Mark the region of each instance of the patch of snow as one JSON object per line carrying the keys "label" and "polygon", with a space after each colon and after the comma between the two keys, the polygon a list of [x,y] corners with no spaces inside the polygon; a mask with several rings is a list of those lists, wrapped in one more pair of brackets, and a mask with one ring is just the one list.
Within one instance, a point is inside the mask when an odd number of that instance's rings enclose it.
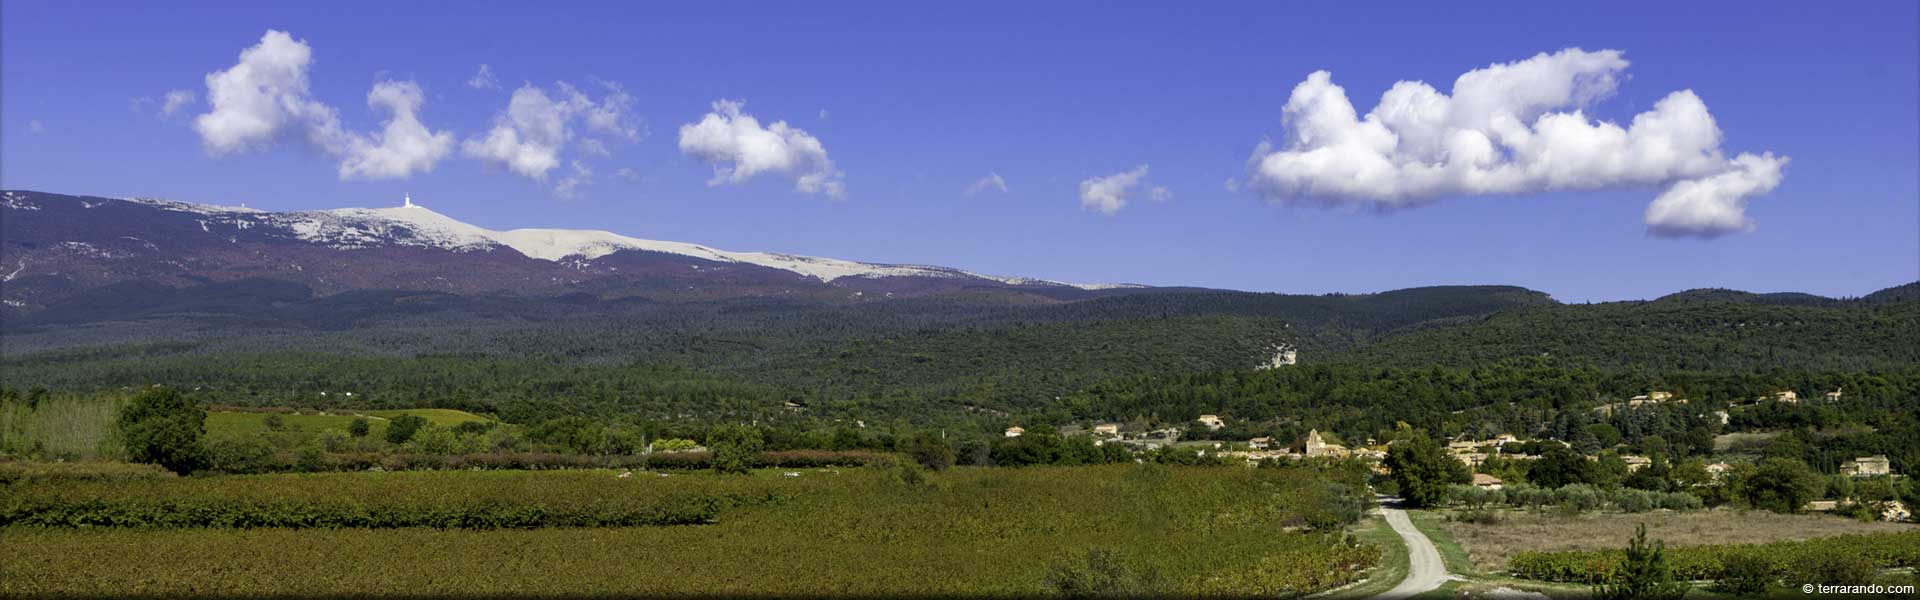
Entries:
{"label": "patch of snow", "polygon": [[58,246],[91,258],[108,259],[127,258],[133,254],[107,249],[103,249],[88,243],[75,241],[61,242]]}
{"label": "patch of snow", "polygon": [[233,207],[192,203],[154,198],[123,198],[125,201],[152,206],[166,210],[207,215],[217,215],[239,213],[263,213],[264,211],[243,207]]}
{"label": "patch of snow", "polygon": [[26,263],[26,261],[23,257],[19,262],[17,267],[11,272],[0,278],[0,282],[5,282],[13,280],[19,273],[23,271]]}
{"label": "patch of snow", "polygon": [[588,262],[626,249],[680,255],[714,262],[748,264],[787,271],[829,282],[845,277],[927,277],[989,280],[1011,285],[1055,285],[1090,290],[1143,287],[1129,284],[1076,284],[1021,277],[1004,277],[934,266],[875,264],[836,259],[760,252],[725,251],[691,243],[641,239],[598,230],[531,228],[498,231],[467,224],[412,202],[400,207],[373,209],[357,208],[277,213],[241,207],[210,206],[155,199],[128,199],[160,208],[209,216],[200,222],[204,229],[214,224],[230,224],[242,230],[262,223],[287,230],[299,239],[339,249],[356,249],[388,244],[442,248],[458,252],[489,251],[505,246],[533,259],[561,262],[575,269],[586,270]]}
{"label": "patch of snow", "polygon": [[42,209],[24,196],[15,192],[6,192],[0,195],[0,204],[8,209],[29,211]]}

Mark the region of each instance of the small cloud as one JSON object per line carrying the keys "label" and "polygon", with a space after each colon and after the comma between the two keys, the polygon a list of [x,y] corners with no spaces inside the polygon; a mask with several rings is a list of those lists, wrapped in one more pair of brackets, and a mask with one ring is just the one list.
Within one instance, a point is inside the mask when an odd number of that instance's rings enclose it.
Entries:
{"label": "small cloud", "polygon": [[1149,166],[1144,164],[1131,170],[1111,175],[1089,178],[1080,183],[1080,202],[1083,209],[1096,211],[1106,215],[1114,215],[1126,206],[1131,189],[1137,186],[1148,174]]}
{"label": "small cloud", "polygon": [[1173,195],[1169,188],[1162,186],[1155,186],[1149,190],[1149,197],[1152,201],[1159,202],[1164,202],[1170,200]]}
{"label": "small cloud", "polygon": [[821,120],[828,120],[830,116],[829,110],[825,109],[820,109],[818,112],[818,118]]}
{"label": "small cloud", "polygon": [[1242,183],[1236,178],[1229,178],[1225,180],[1224,185],[1225,189],[1229,192],[1236,193],[1242,189]]}
{"label": "small cloud", "polygon": [[[561,165],[563,149],[577,136],[572,123],[583,120],[589,131],[605,133],[636,139],[640,136],[639,126],[628,110],[634,100],[616,85],[603,82],[612,92],[598,103],[570,84],[559,82],[552,93],[529,84],[514,91],[505,111],[496,116],[494,126],[486,134],[467,139],[462,145],[463,154],[506,169],[532,179],[544,181],[549,171]],[[579,143],[583,153],[594,154],[607,148],[598,139]]]}
{"label": "small cloud", "polygon": [[498,90],[502,88],[489,65],[483,63],[479,67],[477,72],[467,82],[468,86],[475,89],[485,89]]}
{"label": "small cloud", "polygon": [[634,169],[630,167],[622,167],[615,172],[615,177],[628,181],[638,181],[641,175]]}
{"label": "small cloud", "polygon": [[636,99],[626,92],[622,86],[615,82],[595,79],[597,83],[608,91],[598,104],[590,103],[584,115],[584,120],[590,131],[622,137],[630,141],[637,141],[644,136],[643,126],[631,111]]}
{"label": "small cloud", "polygon": [[45,128],[41,121],[37,120],[29,120],[29,131],[36,134],[44,132]]}
{"label": "small cloud", "polygon": [[151,96],[143,96],[130,99],[129,104],[129,110],[135,113],[145,113],[156,101]]}
{"label": "small cloud", "polygon": [[583,154],[602,156],[611,156],[611,152],[603,142],[597,139],[591,138],[582,138],[577,145]]}
{"label": "small cloud", "polygon": [[987,176],[980,179],[969,185],[965,192],[967,196],[971,197],[990,189],[1004,193],[1008,192],[1008,187],[1004,179],[996,173],[990,172]]}
{"label": "small cloud", "polygon": [[835,167],[819,139],[780,120],[763,127],[758,119],[743,112],[744,101],[719,100],[712,103],[712,110],[699,121],[682,125],[679,130],[679,146],[682,153],[708,163],[715,171],[708,184],[740,183],[762,174],[777,173],[793,177],[795,190],[804,193],[821,193],[837,199],[844,195],[843,173]]}
{"label": "small cloud", "polygon": [[570,163],[571,173],[559,181],[553,190],[556,197],[567,199],[577,198],[577,189],[582,186],[591,185],[593,181],[593,172],[577,159]]}
{"label": "small cloud", "polygon": [[172,90],[165,94],[160,111],[162,116],[171,116],[196,101],[197,97],[195,92],[188,90]]}

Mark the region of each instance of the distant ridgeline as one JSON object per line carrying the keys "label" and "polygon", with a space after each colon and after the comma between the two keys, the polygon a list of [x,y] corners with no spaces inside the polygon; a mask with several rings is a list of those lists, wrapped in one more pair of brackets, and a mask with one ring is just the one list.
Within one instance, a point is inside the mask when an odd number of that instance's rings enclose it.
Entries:
{"label": "distant ridgeline", "polygon": [[[1810,397],[1847,389],[1837,412],[1920,407],[1914,383],[1920,357],[1920,282],[1853,299],[1696,289],[1651,301],[1567,305],[1525,288],[1498,286],[1429,287],[1370,294],[1306,296],[1179,288],[1078,286],[929,267],[904,267],[710,249],[592,232],[479,230],[417,207],[290,213],[6,192],[0,358],[5,388],[82,394],[162,382],[224,405],[386,408],[437,406],[486,413],[520,423],[567,415],[670,419],[978,421],[982,426],[1108,420],[1182,421],[1213,413],[1252,428],[1310,427],[1364,437],[1402,420],[1438,431],[1504,426],[1537,428],[1575,410],[1657,389],[1674,389],[1708,403],[1724,403],[1790,388]],[[565,234],[596,257],[576,265],[533,242]],[[563,284],[508,293],[517,277],[554,278],[567,271]],[[340,281],[423,282],[418,289],[389,289]],[[375,262],[382,269],[428,268],[369,274],[337,271]],[[1274,365],[1281,349],[1291,349],[1296,364]]]}

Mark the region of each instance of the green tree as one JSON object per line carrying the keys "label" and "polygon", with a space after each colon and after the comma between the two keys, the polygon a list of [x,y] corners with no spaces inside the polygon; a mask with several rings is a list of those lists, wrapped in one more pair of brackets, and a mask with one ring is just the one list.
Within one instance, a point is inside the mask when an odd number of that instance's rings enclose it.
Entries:
{"label": "green tree", "polygon": [[1803,462],[1788,458],[1769,458],[1762,461],[1740,484],[1741,496],[1745,498],[1751,506],[1781,513],[1799,512],[1808,502],[1819,497],[1825,486],[1823,478]]}
{"label": "green tree", "polygon": [[367,436],[370,431],[370,424],[367,418],[361,417],[357,417],[350,422],[347,430],[350,435],[357,438]]}
{"label": "green tree", "polygon": [[919,464],[929,469],[940,471],[952,466],[955,460],[955,453],[953,449],[938,433],[927,431],[919,434],[912,439],[907,450],[909,455]]}
{"label": "green tree", "polygon": [[205,426],[206,412],[192,399],[181,395],[170,388],[156,386],[147,388],[133,397],[129,403],[120,409],[117,419],[119,434],[130,461],[157,464],[174,472],[185,474],[205,464]]}
{"label": "green tree", "polygon": [[1593,597],[1600,600],[1677,600],[1685,596],[1690,587],[1684,582],[1676,581],[1664,554],[1664,543],[1657,540],[1650,545],[1646,541],[1646,528],[1643,522],[1637,528],[1636,533],[1630,542],[1619,570],[1608,582],[1596,587]]}
{"label": "green tree", "polygon": [[388,442],[396,445],[408,442],[427,422],[425,418],[413,415],[404,414],[393,418],[389,421],[385,436]]}
{"label": "green tree", "polygon": [[1549,444],[1543,455],[1528,468],[1527,482],[1544,488],[1557,489],[1566,485],[1590,483],[1597,479],[1594,473],[1596,467],[1594,462],[1570,448],[1557,444]]}
{"label": "green tree", "polygon": [[1471,475],[1464,464],[1447,453],[1445,449],[1417,429],[1404,436],[1390,448],[1385,464],[1397,486],[1402,498],[1415,507],[1437,506],[1443,502],[1450,485],[1471,483]]}
{"label": "green tree", "polygon": [[763,445],[762,436],[756,428],[739,425],[723,425],[715,427],[708,435],[707,445],[711,453],[711,463],[714,470],[723,473],[745,474],[749,472],[758,453]]}

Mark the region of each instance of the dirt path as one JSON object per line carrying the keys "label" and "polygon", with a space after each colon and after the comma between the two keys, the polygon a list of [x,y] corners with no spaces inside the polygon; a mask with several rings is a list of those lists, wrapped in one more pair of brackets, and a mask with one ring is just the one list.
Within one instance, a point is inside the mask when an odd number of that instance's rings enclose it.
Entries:
{"label": "dirt path", "polygon": [[1414,526],[1404,509],[1398,508],[1397,500],[1381,505],[1381,511],[1388,523],[1401,537],[1408,550],[1409,570],[1407,577],[1396,587],[1375,597],[1387,599],[1403,599],[1436,589],[1449,579],[1439,552],[1431,540]]}

